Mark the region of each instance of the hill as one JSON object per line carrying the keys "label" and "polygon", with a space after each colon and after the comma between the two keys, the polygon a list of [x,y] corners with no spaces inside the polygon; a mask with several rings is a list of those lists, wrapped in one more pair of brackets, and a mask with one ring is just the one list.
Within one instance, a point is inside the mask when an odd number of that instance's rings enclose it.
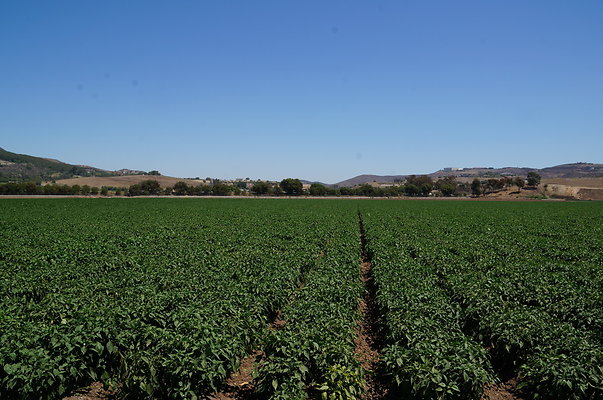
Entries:
{"label": "hill", "polygon": [[13,153],[0,148],[0,182],[11,182],[34,181],[38,182],[76,177],[89,177],[94,176],[101,177],[116,176],[135,173],[143,175],[144,171],[121,170],[122,171],[109,171],[85,165],[75,165],[62,162],[54,159],[38,157],[23,154]]}
{"label": "hill", "polygon": [[[446,176],[454,176],[458,178],[472,179],[475,178],[492,178],[506,176],[521,176],[525,177],[531,171],[536,171],[544,178],[564,178],[568,179],[579,178],[590,178],[603,177],[603,164],[583,163],[583,162],[578,163],[564,164],[540,169],[525,167],[506,167],[502,168],[480,167],[458,168],[445,168],[427,175],[435,179]],[[339,187],[349,187],[365,183],[375,182],[386,183],[391,183],[403,180],[410,175],[360,175],[334,184]]]}
{"label": "hill", "polygon": [[408,175],[373,175],[363,174],[334,184],[334,186],[341,187],[351,187],[365,183],[373,182],[388,183],[392,183],[405,180]]}
{"label": "hill", "polygon": [[103,177],[96,176],[92,177],[82,177],[58,180],[57,184],[78,185],[87,185],[91,187],[105,187],[125,188],[149,179],[158,181],[162,188],[168,187],[172,187],[179,181],[183,181],[190,185],[208,184],[206,180],[186,179],[166,176],[144,175],[138,175],[113,176]]}

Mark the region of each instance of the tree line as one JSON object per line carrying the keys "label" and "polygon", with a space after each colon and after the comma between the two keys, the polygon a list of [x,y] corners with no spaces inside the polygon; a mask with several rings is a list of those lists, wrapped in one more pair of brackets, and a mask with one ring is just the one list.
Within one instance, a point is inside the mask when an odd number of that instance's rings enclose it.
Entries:
{"label": "tree line", "polygon": [[[431,177],[423,175],[410,175],[405,182],[383,187],[367,183],[353,187],[331,187],[318,183],[313,183],[307,189],[299,179],[291,178],[284,179],[279,183],[259,181],[253,184],[249,191],[253,195],[264,196],[298,196],[302,195],[319,196],[362,196],[366,197],[433,196],[443,196],[447,197],[472,195],[477,196],[495,192],[515,186],[520,190],[525,186],[536,187],[540,182],[540,175],[535,172],[529,172],[527,181],[520,177],[480,180],[476,177],[471,184],[459,181],[453,176],[446,176],[434,181]],[[219,196],[240,195],[247,193],[247,185],[244,181],[229,185],[216,180],[211,184],[190,185],[184,181],[179,181],[173,186],[162,188],[158,181],[150,179],[132,185],[128,188],[98,187],[83,185],[50,184],[44,185],[34,182],[21,182],[0,184],[0,195],[57,195],[146,196],[151,195],[198,196],[215,195]]]}
{"label": "tree line", "polygon": [[492,178],[485,180],[481,180],[477,178],[474,179],[471,184],[471,195],[476,196],[485,195],[490,193],[494,193],[504,189],[509,189],[513,186],[516,186],[519,192],[524,187],[535,188],[541,183],[541,177],[535,170],[528,173],[526,181],[520,177],[510,178],[512,177],[503,177],[499,179]]}
{"label": "tree line", "polygon": [[9,183],[0,184],[0,195],[100,195],[108,195],[111,189],[115,194],[120,195],[125,191],[122,188],[98,187],[86,185],[79,186],[81,185],[52,184],[42,185],[36,182],[13,182]]}

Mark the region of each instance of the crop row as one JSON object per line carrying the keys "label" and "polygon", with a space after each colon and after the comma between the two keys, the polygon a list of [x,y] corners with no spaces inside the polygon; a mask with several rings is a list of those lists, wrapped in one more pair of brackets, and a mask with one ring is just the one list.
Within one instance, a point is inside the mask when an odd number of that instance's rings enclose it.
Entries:
{"label": "crop row", "polygon": [[[450,352],[451,365],[464,365],[455,356],[462,357],[469,371],[477,371],[476,363],[483,366],[482,352],[464,354],[477,341],[488,350],[494,369],[503,376],[518,375],[521,389],[535,397],[587,399],[603,396],[603,353],[601,349],[602,287],[600,226],[596,222],[600,217],[590,205],[518,205],[504,203],[451,204],[415,203],[402,205],[390,203],[371,209],[367,222],[369,245],[374,254],[375,274],[381,289],[378,300],[385,309],[389,340],[395,345],[402,343],[403,355],[412,348],[410,339],[401,339],[395,334],[401,325],[410,325],[409,332],[421,331],[414,324],[424,325],[434,321],[435,328],[421,342],[418,358],[430,360],[446,353],[451,344],[465,350]],[[402,357],[395,359],[385,353],[393,376],[408,369],[409,362]],[[448,382],[457,382],[459,378],[455,371],[438,368]],[[458,395],[465,398],[479,398],[479,391],[461,390]],[[426,377],[413,391],[427,391],[431,384]],[[468,345],[456,339],[460,331],[472,339]],[[437,341],[441,327],[451,327],[441,341]],[[478,387],[483,374],[468,377]],[[416,384],[418,374],[409,373],[407,379]],[[392,309],[401,317],[393,322]],[[412,312],[416,302],[419,312]],[[395,361],[402,366],[396,369]]]}
{"label": "crop row", "polygon": [[370,216],[366,218],[368,245],[372,255],[373,271],[377,288],[377,301],[383,315],[387,344],[383,351],[383,360],[387,372],[391,377],[401,396],[425,399],[480,399],[485,384],[493,379],[493,373],[489,364],[487,353],[480,344],[466,336],[462,331],[461,310],[439,285],[438,277],[430,266],[422,265],[404,253],[402,245],[406,234],[411,235],[397,220],[377,215],[373,209]]}
{"label": "crop row", "polygon": [[363,372],[354,353],[354,343],[356,323],[359,318],[358,301],[362,294],[362,286],[359,279],[359,237],[357,221],[350,217],[351,213],[336,212],[334,208],[334,213],[324,216],[322,229],[328,231],[329,235],[317,264],[307,274],[290,301],[282,310],[285,327],[270,332],[265,349],[267,359],[259,369],[260,391],[269,399],[305,399],[309,393],[319,394],[330,399],[351,399],[359,397],[363,384]]}
{"label": "crop row", "polygon": [[0,392],[10,398],[56,398],[95,380],[119,386],[121,395],[162,398],[193,398],[213,392],[237,366],[240,359],[266,338],[265,328],[271,315],[286,304],[297,289],[300,271],[313,269],[323,244],[330,235],[329,229],[321,229],[322,211],[309,212],[300,206],[273,207],[267,202],[250,203],[210,201],[133,201],[57,199],[42,201],[4,201],[0,222],[0,365]]}
{"label": "crop row", "polygon": [[[354,353],[359,301],[364,292],[360,281],[358,205],[364,222],[386,342],[381,357],[391,383],[402,397],[422,399],[479,399],[486,383],[516,375],[523,391],[534,398],[594,399],[603,397],[603,229],[601,209],[591,204],[527,204],[452,202],[372,202],[368,201],[167,199],[48,199],[44,200],[3,200],[0,218],[0,398],[55,399],[98,380],[117,389],[119,397],[148,398],[200,398],[217,392],[246,355],[261,349],[265,355],[255,371],[259,397],[276,399],[359,398],[365,375]],[[268,329],[275,314],[283,320]]]}

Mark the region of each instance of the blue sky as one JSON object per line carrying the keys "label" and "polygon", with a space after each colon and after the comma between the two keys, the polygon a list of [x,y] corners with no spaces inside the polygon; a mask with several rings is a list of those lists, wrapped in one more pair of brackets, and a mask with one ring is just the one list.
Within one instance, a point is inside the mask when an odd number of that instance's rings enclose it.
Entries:
{"label": "blue sky", "polygon": [[109,169],[157,169],[169,176],[278,179],[295,177],[332,183],[363,173],[378,174],[429,173],[446,166],[548,166],[576,161],[603,162],[603,4],[599,1],[253,1],[53,1],[3,0],[0,4],[0,148]]}

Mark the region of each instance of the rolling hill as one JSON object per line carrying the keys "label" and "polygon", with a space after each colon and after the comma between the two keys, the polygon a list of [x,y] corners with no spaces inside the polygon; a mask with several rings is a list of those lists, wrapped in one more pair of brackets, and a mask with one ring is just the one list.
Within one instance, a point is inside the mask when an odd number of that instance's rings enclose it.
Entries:
{"label": "rolling hill", "polygon": [[138,184],[145,180],[156,180],[162,188],[171,187],[175,185],[178,181],[183,181],[190,185],[194,186],[202,184],[208,184],[209,182],[205,180],[172,177],[168,176],[156,175],[151,176],[139,174],[137,175],[111,176],[80,177],[67,179],[57,180],[57,184],[78,185],[82,186],[87,185],[93,187],[101,187],[126,188],[134,184]]}
{"label": "rolling hill", "polygon": [[76,177],[89,177],[93,176],[102,177],[143,174],[146,173],[143,171],[124,170],[116,171],[109,171],[85,165],[74,165],[65,163],[54,159],[38,157],[22,154],[13,153],[0,148],[0,182],[13,182],[32,181],[39,182],[43,181],[64,179]]}
{"label": "rolling hill", "polygon": [[[435,179],[445,176],[455,176],[459,178],[493,178],[505,176],[521,176],[525,177],[530,171],[536,171],[544,178],[590,178],[603,177],[603,164],[597,164],[580,162],[578,163],[564,164],[540,169],[525,167],[511,167],[499,168],[475,167],[452,169],[443,169],[427,175]],[[370,182],[391,183],[404,180],[408,175],[361,175],[336,183],[335,186],[342,187],[349,187]]]}
{"label": "rolling hill", "polygon": [[[147,173],[143,171],[125,169],[111,171],[84,165],[73,165],[54,159],[38,157],[22,154],[13,153],[0,148],[0,182],[17,182],[30,181],[41,182],[53,180],[68,184],[86,184],[96,186],[109,186],[122,187],[148,179]],[[545,179],[603,178],[603,164],[579,162],[579,163],[564,164],[540,169],[524,167],[491,168],[487,167],[447,168],[439,170],[428,175],[435,179],[452,175],[466,181],[475,178],[493,178],[505,176],[525,176],[531,171],[536,171]],[[360,184],[373,182],[388,183],[403,181],[408,175],[374,175],[364,174],[330,185],[337,187],[352,187]],[[161,181],[162,186],[172,185],[183,178],[162,177],[154,176],[153,178]],[[315,181],[303,181],[303,183],[315,183]]]}

